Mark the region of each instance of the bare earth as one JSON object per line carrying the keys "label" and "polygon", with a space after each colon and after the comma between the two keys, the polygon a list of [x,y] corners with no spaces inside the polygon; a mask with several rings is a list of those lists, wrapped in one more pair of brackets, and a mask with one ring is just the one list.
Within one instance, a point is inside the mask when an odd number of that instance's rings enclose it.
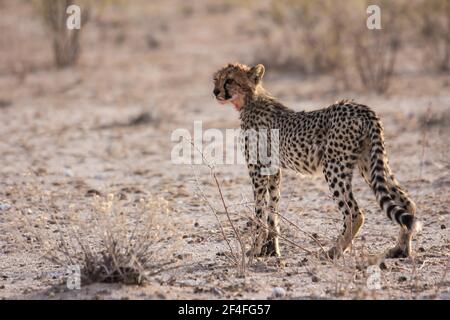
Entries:
{"label": "bare earth", "polygon": [[[129,6],[100,13],[98,19],[85,26],[82,59],[77,67],[60,71],[51,68],[50,38],[30,7],[24,3],[5,2],[0,23],[0,155],[0,297],[11,299],[264,299],[272,297],[274,287],[283,287],[286,299],[417,299],[450,299],[449,260],[450,192],[450,78],[449,74],[397,73],[388,95],[378,96],[364,92],[337,92],[330,77],[313,77],[306,79],[268,69],[265,85],[274,95],[296,110],[309,110],[324,107],[339,99],[350,98],[370,106],[380,114],[385,126],[387,148],[391,165],[398,179],[409,191],[416,203],[423,230],[414,240],[415,259],[387,260],[381,275],[382,289],[370,290],[366,285],[368,274],[364,266],[370,254],[378,254],[394,245],[398,229],[380,210],[371,191],[359,175],[355,175],[354,186],[357,200],[366,213],[366,222],[350,253],[337,262],[321,261],[298,246],[315,252],[320,250],[317,243],[289,223],[281,222],[282,234],[291,241],[281,241],[282,259],[266,258],[252,261],[244,278],[237,276],[235,268],[223,254],[227,249],[215,217],[198,194],[199,185],[215,207],[221,210],[219,193],[206,166],[175,165],[171,161],[171,132],[178,128],[185,128],[192,132],[194,120],[203,121],[203,128],[235,128],[239,127],[238,114],[229,106],[220,106],[213,100],[211,74],[224,63],[237,61],[253,63],[254,48],[257,44],[252,38],[252,27],[245,24],[250,14],[247,8],[218,11],[212,1],[205,6],[197,3],[190,9],[177,0],[163,6],[157,1],[147,5]],[[175,267],[153,277],[145,285],[93,284],[69,291],[64,285],[66,267],[54,265],[45,260],[39,247],[20,243],[17,219],[25,210],[29,218],[37,219],[44,208],[36,190],[51,192],[57,199],[55,210],[63,217],[67,210],[84,211],[92,202],[89,191],[96,190],[102,195],[122,193],[125,207],[150,194],[160,195],[169,201],[175,233],[163,240],[166,247],[172,247]],[[285,171],[282,189],[281,213],[307,233],[316,237],[324,247],[329,247],[341,228],[341,218],[328,194],[328,189],[322,176],[304,177]],[[252,196],[246,168],[242,165],[226,165],[215,168],[232,218],[243,233],[246,223],[241,204]],[[143,112],[149,112],[151,118],[143,124],[129,122]],[[156,49],[151,49],[147,43],[150,35],[159,43]],[[18,15],[25,18],[19,25],[14,24]],[[226,215],[222,212],[218,217],[225,223]],[[225,230],[232,239],[231,229]],[[26,68],[25,76],[19,71]]]}

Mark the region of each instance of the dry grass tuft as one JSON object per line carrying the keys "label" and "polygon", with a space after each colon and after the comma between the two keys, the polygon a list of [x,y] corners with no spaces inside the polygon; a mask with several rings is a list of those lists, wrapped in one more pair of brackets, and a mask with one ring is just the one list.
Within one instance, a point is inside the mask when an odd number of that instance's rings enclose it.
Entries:
{"label": "dry grass tuft", "polygon": [[152,196],[146,199],[142,199],[129,211],[111,193],[105,198],[94,196],[92,207],[86,212],[79,212],[71,211],[68,215],[64,216],[53,210],[51,194],[40,194],[41,201],[44,205],[44,211],[40,214],[38,219],[31,220],[25,209],[18,222],[18,229],[22,230],[19,237],[28,239],[27,245],[34,244],[43,250],[43,257],[57,265],[66,267],[79,266],[81,273],[81,283],[86,284],[96,282],[117,282],[127,284],[142,284],[150,276],[160,272],[164,267],[172,262],[167,248],[162,243],[162,237],[167,235],[171,229],[168,220],[168,203],[164,199]]}

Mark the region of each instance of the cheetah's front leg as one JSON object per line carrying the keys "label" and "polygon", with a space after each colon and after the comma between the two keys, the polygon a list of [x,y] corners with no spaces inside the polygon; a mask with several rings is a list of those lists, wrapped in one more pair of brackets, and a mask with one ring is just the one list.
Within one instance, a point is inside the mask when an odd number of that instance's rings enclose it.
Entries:
{"label": "cheetah's front leg", "polygon": [[268,238],[269,233],[269,229],[267,223],[268,218],[267,205],[267,197],[268,179],[269,179],[267,175],[262,175],[259,167],[251,164],[248,166],[250,177],[251,177],[254,195],[255,205],[255,212],[257,221],[256,226],[256,233],[253,246],[249,254],[252,256],[259,256],[263,254],[262,250]]}
{"label": "cheetah's front leg", "polygon": [[269,256],[280,256],[280,252],[278,235],[280,234],[278,204],[279,204],[280,196],[281,170],[279,169],[274,175],[268,176],[269,208],[268,216],[268,220],[269,231],[268,238],[266,242],[263,246],[261,254]]}

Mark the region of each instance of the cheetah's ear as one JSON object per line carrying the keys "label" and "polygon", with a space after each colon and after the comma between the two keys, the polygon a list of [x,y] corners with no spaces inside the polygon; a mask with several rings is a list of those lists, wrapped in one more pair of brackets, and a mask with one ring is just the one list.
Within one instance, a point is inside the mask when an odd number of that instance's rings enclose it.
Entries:
{"label": "cheetah's ear", "polygon": [[248,72],[250,78],[255,84],[259,84],[261,81],[264,75],[265,71],[265,67],[261,64],[257,64],[257,65],[251,68]]}

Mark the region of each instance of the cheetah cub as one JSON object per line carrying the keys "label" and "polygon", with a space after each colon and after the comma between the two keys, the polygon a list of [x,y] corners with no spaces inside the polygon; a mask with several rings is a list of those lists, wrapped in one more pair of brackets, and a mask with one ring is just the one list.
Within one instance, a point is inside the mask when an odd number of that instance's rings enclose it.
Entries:
{"label": "cheetah cub", "polygon": [[296,112],[286,107],[264,90],[262,80],[265,70],[264,66],[260,64],[253,67],[235,63],[227,65],[214,74],[214,95],[219,103],[231,103],[240,114],[241,126],[242,131],[266,129],[266,133],[272,129],[278,129],[278,151],[279,167],[269,174],[263,172],[267,165],[258,160],[249,162],[251,143],[258,143],[246,136],[243,140],[243,148],[253,188],[256,215],[260,222],[256,227],[256,236],[255,241],[249,253],[256,256],[280,256],[279,242],[278,237],[280,233],[278,211],[280,192],[281,168],[287,168],[303,174],[311,174],[321,169],[344,221],[342,233],[338,236],[335,244],[327,253],[328,257],[335,258],[340,256],[348,249],[364,222],[364,215],[352,194],[352,176],[356,165],[364,179],[372,189],[380,206],[390,219],[400,224],[400,232],[397,245],[382,255],[387,258],[407,257],[411,255],[411,239],[416,226],[415,215],[416,208],[414,203],[393,175],[389,166],[384,143],[383,126],[378,116],[367,106],[344,100],[323,109],[309,112]]}

